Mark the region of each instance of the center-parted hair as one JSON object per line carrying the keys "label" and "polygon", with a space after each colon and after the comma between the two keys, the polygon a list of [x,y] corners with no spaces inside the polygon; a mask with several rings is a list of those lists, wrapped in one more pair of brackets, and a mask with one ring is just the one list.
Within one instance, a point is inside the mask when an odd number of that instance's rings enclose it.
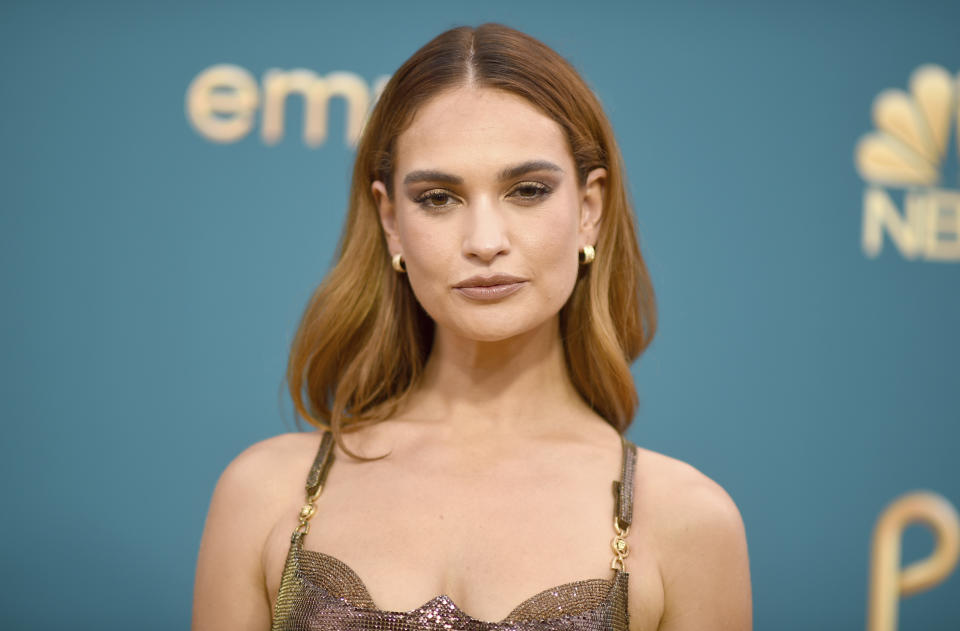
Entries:
{"label": "center-parted hair", "polygon": [[457,27],[440,34],[416,52],[391,77],[365,125],[357,149],[346,220],[331,270],[309,300],[292,345],[287,371],[288,387],[298,414],[313,426],[330,427],[343,450],[342,433],[389,418],[419,381],[432,346],[435,324],[418,303],[406,277],[394,271],[370,185],[380,179],[392,199],[396,141],[422,105],[443,91],[467,85],[502,90],[524,98],[563,128],[583,187],[589,171],[600,166],[608,170],[594,263],[582,265],[572,294],[560,312],[560,330],[570,379],[587,404],[622,434],[631,423],[638,401],[629,365],[649,346],[656,328],[656,310],[652,286],[639,246],[621,158],[611,127],[596,96],[572,66],[556,52],[531,36],[499,24],[488,23],[477,27]]}

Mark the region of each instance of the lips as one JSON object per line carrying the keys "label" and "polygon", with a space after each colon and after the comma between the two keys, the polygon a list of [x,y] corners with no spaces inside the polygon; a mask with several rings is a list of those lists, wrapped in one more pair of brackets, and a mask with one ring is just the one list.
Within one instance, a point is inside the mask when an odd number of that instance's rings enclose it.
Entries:
{"label": "lips", "polygon": [[468,298],[483,301],[498,299],[508,296],[523,288],[527,283],[526,279],[506,274],[496,274],[488,276],[475,276],[462,281],[455,286],[453,290]]}
{"label": "lips", "polygon": [[496,274],[492,275],[484,276],[479,275],[471,277],[461,282],[454,286],[456,288],[489,287],[500,285],[507,285],[516,283],[525,282],[526,279],[506,274]]}

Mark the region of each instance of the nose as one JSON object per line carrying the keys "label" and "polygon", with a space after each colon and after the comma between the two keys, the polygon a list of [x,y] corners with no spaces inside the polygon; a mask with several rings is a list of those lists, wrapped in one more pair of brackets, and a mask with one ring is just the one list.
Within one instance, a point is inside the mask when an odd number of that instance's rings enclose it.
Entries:
{"label": "nose", "polygon": [[465,218],[463,241],[463,254],[468,258],[476,258],[485,262],[492,261],[496,256],[508,253],[510,248],[507,220],[497,203],[487,198],[479,199],[469,206],[464,214]]}

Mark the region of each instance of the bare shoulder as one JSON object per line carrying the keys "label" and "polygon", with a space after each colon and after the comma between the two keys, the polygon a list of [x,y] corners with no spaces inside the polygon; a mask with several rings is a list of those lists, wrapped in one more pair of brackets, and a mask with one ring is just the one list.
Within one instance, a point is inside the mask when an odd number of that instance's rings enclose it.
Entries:
{"label": "bare shoulder", "polygon": [[746,630],[752,626],[752,610],[748,552],[743,518],[735,502],[723,487],[693,466],[680,460],[639,447],[635,481],[635,521],[644,524],[651,550],[655,554],[664,589],[664,610],[659,630],[679,631],[689,629],[706,628]]}
{"label": "bare shoulder", "polygon": [[291,488],[291,481],[296,477],[305,478],[304,461],[311,459],[319,439],[312,433],[288,433],[262,440],[246,448],[229,463],[220,476],[214,494],[215,500],[257,508],[261,512],[273,501],[288,495],[290,490],[303,485],[295,483]]}
{"label": "bare shoulder", "polygon": [[301,488],[319,439],[315,433],[288,433],[257,442],[244,450],[231,461],[222,472],[214,490],[207,521],[207,528],[221,526],[233,537],[247,535],[248,541],[263,540],[275,521],[279,507],[289,504],[291,493]]}
{"label": "bare shoulder", "polygon": [[[285,503],[289,503],[291,490],[301,486],[318,440],[315,434],[282,434],[257,443],[247,448],[227,465],[216,484],[205,523],[198,557],[194,589],[193,629],[262,629],[270,624],[270,608],[262,566],[262,559],[268,535]],[[293,479],[299,479],[300,483],[287,488]]]}
{"label": "bare shoulder", "polygon": [[251,445],[245,449],[230,463],[230,467],[234,467],[242,469],[266,465],[280,465],[292,456],[300,455],[311,449],[315,449],[319,440],[318,432],[292,432],[274,436],[260,441]]}
{"label": "bare shoulder", "polygon": [[319,442],[319,435],[315,432],[293,432],[278,435],[253,444],[237,455],[224,471],[225,476],[242,481],[252,477],[261,481],[269,481],[302,464],[304,458],[312,458]]}
{"label": "bare shoulder", "polygon": [[639,447],[635,479],[637,504],[653,512],[644,516],[660,535],[676,537],[706,535],[717,529],[722,532],[743,531],[742,517],[734,501],[722,486],[690,464],[663,454]]}

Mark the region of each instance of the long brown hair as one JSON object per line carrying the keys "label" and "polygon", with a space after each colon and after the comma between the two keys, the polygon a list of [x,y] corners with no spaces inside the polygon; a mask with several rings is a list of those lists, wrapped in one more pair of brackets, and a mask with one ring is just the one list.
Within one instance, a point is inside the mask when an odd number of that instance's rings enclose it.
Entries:
{"label": "long brown hair", "polygon": [[333,268],[309,300],[293,342],[286,377],[297,414],[314,426],[330,428],[343,450],[342,433],[389,418],[417,384],[432,346],[435,325],[417,301],[407,280],[393,270],[370,184],[376,180],[383,181],[391,198],[396,139],[406,129],[419,107],[443,90],[465,85],[503,90],[525,98],[562,127],[568,140],[582,187],[590,170],[603,166],[608,175],[594,263],[582,266],[575,288],[559,315],[566,361],[572,382],[586,402],[621,433],[631,424],[638,400],[629,366],[649,345],[656,329],[656,311],[652,286],[638,243],[621,157],[611,127],[596,96],[569,63],[542,42],[506,26],[490,23],[474,28],[463,26],[441,33],[415,53],[392,76],[369,117],[358,144],[346,220]]}

